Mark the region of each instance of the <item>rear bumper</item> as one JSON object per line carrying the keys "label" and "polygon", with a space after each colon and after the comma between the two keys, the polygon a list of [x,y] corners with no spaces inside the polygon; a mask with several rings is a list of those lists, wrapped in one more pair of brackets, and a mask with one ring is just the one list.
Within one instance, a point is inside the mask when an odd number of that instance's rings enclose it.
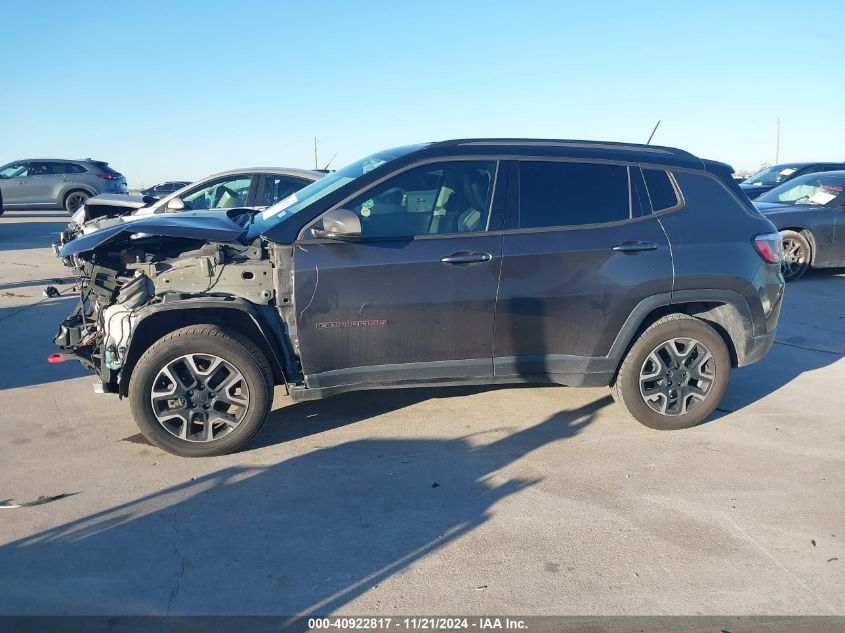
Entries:
{"label": "rear bumper", "polygon": [[750,337],[746,341],[745,352],[739,360],[738,365],[740,367],[752,364],[762,360],[769,351],[774,343],[776,334],[774,331],[763,335]]}

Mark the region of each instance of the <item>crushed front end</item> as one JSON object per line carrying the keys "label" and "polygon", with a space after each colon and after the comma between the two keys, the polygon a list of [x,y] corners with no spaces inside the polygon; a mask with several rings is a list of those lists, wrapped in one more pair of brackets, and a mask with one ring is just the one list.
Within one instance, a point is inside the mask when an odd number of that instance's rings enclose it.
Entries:
{"label": "crushed front end", "polygon": [[[98,376],[94,391],[110,393],[126,393],[120,389],[122,374],[136,329],[141,321],[166,304],[203,297],[245,300],[256,306],[267,306],[275,301],[273,268],[266,244],[259,238],[250,243],[239,240],[245,227],[222,214],[212,217],[194,217],[140,220],[129,226],[115,226],[87,235],[74,237],[57,245],[57,254],[77,275],[76,289],[80,298],[73,312],[60,323],[54,339],[60,351],[49,358],[49,362],[77,361]],[[85,248],[79,245],[86,239]],[[145,231],[134,232],[136,227]]]}

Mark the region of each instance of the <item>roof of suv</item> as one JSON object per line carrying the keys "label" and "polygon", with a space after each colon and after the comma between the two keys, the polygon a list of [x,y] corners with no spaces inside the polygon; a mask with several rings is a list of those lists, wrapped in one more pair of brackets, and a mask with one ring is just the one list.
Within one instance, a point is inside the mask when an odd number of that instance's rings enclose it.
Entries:
{"label": "roof of suv", "polygon": [[90,158],[26,158],[15,162],[76,162],[85,163],[108,164],[106,161]]}
{"label": "roof of suv", "polygon": [[580,158],[619,159],[697,169],[706,168],[703,160],[686,151],[671,147],[630,143],[565,139],[490,138],[467,138],[449,140],[433,143],[418,151],[422,153],[440,154],[453,152],[455,148],[470,149],[481,154],[548,155],[561,155]]}
{"label": "roof of suv", "polygon": [[242,173],[265,173],[281,175],[300,176],[311,179],[316,178],[321,178],[326,175],[321,172],[310,170],[295,168],[273,167],[253,167],[249,168],[232,169],[215,173],[201,179],[203,181],[221,176],[234,175]]}

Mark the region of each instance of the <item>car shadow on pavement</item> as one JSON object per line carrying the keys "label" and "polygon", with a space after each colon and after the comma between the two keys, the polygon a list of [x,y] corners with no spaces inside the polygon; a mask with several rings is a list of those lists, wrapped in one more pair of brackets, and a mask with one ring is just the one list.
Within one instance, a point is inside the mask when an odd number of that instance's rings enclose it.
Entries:
{"label": "car shadow on pavement", "polygon": [[60,322],[73,310],[79,298],[69,296],[18,306],[0,307],[0,367],[5,368],[0,373],[0,391],[9,389],[54,382],[89,375],[76,361],[70,361],[60,364],[47,364],[47,356],[59,350],[53,342]]}
{"label": "car shadow on pavement", "polygon": [[845,357],[845,276],[835,269],[809,271],[803,278],[787,285],[785,302],[780,317],[776,341],[766,357],[756,364],[733,370],[728,389],[717,412],[723,415],[742,409],[781,389],[803,374],[832,365]]}
{"label": "car shadow on pavement", "polygon": [[[499,472],[538,448],[578,435],[611,400],[604,396],[574,410],[560,412],[539,423],[482,445],[477,437],[393,439],[362,438],[312,450],[267,467],[231,466],[133,501],[0,546],[0,613],[137,614],[324,614],[332,612],[491,520],[496,503],[536,484],[540,480],[513,478]],[[487,552],[460,553],[461,566],[443,571],[459,591],[473,592],[479,583],[491,581]],[[345,423],[345,418],[324,419],[313,429],[312,403],[290,405],[284,417],[287,437],[304,437]],[[387,395],[379,408],[390,409],[425,397],[422,390],[417,394]]]}

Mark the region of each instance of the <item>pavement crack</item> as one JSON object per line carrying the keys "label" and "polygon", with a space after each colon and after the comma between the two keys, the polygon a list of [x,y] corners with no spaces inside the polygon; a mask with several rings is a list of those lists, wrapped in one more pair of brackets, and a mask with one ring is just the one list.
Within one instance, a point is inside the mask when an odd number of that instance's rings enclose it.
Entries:
{"label": "pavement crack", "polygon": [[186,559],[179,550],[177,542],[178,532],[178,521],[174,510],[173,537],[173,552],[179,561],[179,573],[169,594],[166,610],[167,617],[171,614],[171,609],[181,589],[181,584],[185,574],[186,568]]}
{"label": "pavement crack", "polygon": [[746,540],[774,564],[786,575],[802,588],[806,594],[813,597],[817,603],[825,608],[832,614],[836,613],[834,609],[820,596],[814,591],[795,573],[791,570],[776,557],[766,548],[756,540],[743,528],[725,513],[720,513],[725,520]]}
{"label": "pavement crack", "polygon": [[781,345],[798,349],[833,355],[840,357],[844,354],[843,353],[834,351],[811,347],[809,347],[781,341],[775,341],[774,344]]}

